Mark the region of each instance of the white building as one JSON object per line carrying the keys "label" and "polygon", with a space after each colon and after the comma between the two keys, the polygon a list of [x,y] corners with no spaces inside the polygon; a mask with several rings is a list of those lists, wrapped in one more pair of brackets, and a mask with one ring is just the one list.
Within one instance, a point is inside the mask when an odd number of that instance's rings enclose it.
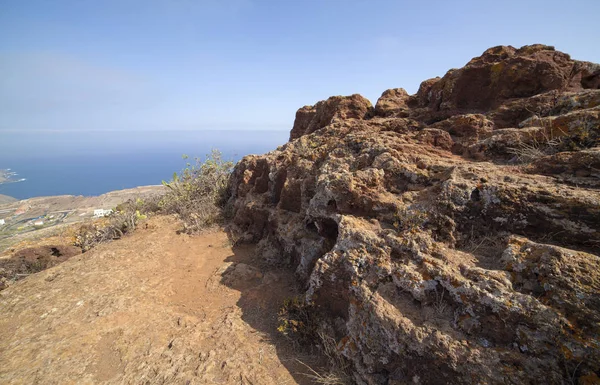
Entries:
{"label": "white building", "polygon": [[36,221],[34,222],[34,226],[39,227],[43,226],[44,224],[45,223],[41,220]]}
{"label": "white building", "polygon": [[4,219],[0,219],[0,225],[4,225],[5,224],[5,220]]}
{"label": "white building", "polygon": [[94,215],[92,215],[96,218],[104,217],[110,215],[113,211],[114,210],[108,209],[109,210],[101,209],[95,209],[94,211]]}

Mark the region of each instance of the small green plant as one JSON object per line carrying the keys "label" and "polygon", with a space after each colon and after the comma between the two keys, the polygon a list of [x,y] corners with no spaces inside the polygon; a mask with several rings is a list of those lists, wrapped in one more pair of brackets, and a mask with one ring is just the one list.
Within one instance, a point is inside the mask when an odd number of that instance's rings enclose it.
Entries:
{"label": "small green plant", "polygon": [[120,238],[123,234],[122,230],[109,225],[108,221],[102,221],[102,223],[91,223],[85,224],[78,228],[74,234],[73,245],[81,248],[82,252],[88,251],[101,243]]}
{"label": "small green plant", "polygon": [[278,331],[288,338],[295,344],[301,345],[314,341],[316,334],[316,325],[310,314],[311,305],[306,303],[302,297],[296,296],[285,300],[278,314]]}
{"label": "small green plant", "polygon": [[221,153],[217,150],[213,149],[203,162],[197,157],[194,164],[188,163],[186,168],[179,173],[174,173],[173,178],[170,182],[162,181],[168,190],[159,203],[164,212],[177,214],[182,220],[184,224],[184,231],[190,233],[221,222],[223,218],[223,212],[227,199],[229,177],[234,166],[233,162],[223,160]]}
{"label": "small green plant", "polygon": [[600,133],[598,121],[598,118],[594,119],[589,115],[580,120],[577,129],[573,130],[573,132],[566,143],[566,150],[571,151],[576,151],[596,147],[600,144]]}
{"label": "small green plant", "polygon": [[401,208],[396,212],[395,219],[393,225],[397,230],[399,232],[407,232],[413,234],[418,232],[422,230],[424,226],[428,219],[428,213],[424,210],[420,208]]}

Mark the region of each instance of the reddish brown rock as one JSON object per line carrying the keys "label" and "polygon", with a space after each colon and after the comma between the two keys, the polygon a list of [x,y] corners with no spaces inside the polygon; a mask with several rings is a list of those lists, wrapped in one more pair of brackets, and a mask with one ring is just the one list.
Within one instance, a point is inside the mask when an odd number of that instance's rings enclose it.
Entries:
{"label": "reddish brown rock", "polygon": [[474,58],[463,68],[449,71],[444,77],[434,82],[429,80],[420,87],[417,97],[421,105],[436,111],[446,111],[452,115],[461,112],[484,112],[496,108],[505,101],[516,98],[525,98],[553,90],[568,91],[579,91],[590,88],[598,88],[597,81],[598,74],[596,66],[590,63],[580,62],[571,59],[569,55],[556,51],[553,47],[541,45],[534,45],[517,48],[500,46],[488,49],[479,57]]}
{"label": "reddish brown rock", "polygon": [[433,93],[433,87],[442,80],[440,77],[436,77],[423,81],[420,85],[417,93],[413,99],[419,107],[425,107],[429,106],[432,101],[434,100],[435,96]]}
{"label": "reddish brown rock", "polygon": [[544,156],[534,160],[527,171],[531,173],[550,175],[564,183],[569,183],[594,188],[600,188],[600,147],[574,152],[562,152],[552,155]]}
{"label": "reddish brown rock", "polygon": [[454,142],[451,136],[447,131],[436,128],[425,128],[416,135],[416,139],[422,143],[430,145],[435,147],[439,147],[446,150],[450,150],[453,148]]}
{"label": "reddish brown rock", "polygon": [[338,120],[353,119],[363,119],[371,111],[372,107],[371,103],[365,98],[357,94],[349,96],[335,96],[331,97],[325,101],[319,101],[316,105],[303,107],[297,111],[294,125],[290,133],[290,140],[296,139],[303,135],[309,134],[330,124]]}
{"label": "reddish brown rock", "polygon": [[449,133],[454,142],[453,151],[458,154],[468,154],[467,148],[481,140],[491,136],[494,126],[493,122],[487,119],[484,115],[478,114],[468,114],[464,115],[457,115],[437,123],[430,125],[431,128],[437,128],[445,131]]}
{"label": "reddish brown rock", "polygon": [[375,115],[383,117],[396,117],[405,118],[409,116],[408,109],[409,109],[407,104],[409,100],[409,95],[404,89],[400,88],[392,89],[384,91],[380,98],[379,98],[375,107]]}
{"label": "reddish brown rock", "polygon": [[[336,342],[335,353],[347,361],[357,384],[472,384],[539,383],[556,384],[589,382],[600,375],[600,190],[598,156],[600,119],[598,94],[594,64],[571,60],[569,56],[545,45],[491,48],[462,68],[423,83],[414,97],[397,90],[385,91],[372,114],[361,98],[329,100],[300,110],[289,143],[266,155],[246,157],[237,164],[231,181],[233,217],[229,229],[238,239],[258,242],[258,249],[272,263],[291,264],[304,287],[306,304],[319,332],[326,333]],[[348,105],[355,103],[359,114],[348,113]]]}

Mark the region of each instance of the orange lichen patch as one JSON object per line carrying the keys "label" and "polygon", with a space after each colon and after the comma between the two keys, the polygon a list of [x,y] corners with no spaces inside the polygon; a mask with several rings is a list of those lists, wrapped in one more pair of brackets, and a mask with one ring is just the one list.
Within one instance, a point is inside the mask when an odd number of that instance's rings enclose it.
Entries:
{"label": "orange lichen patch", "polygon": [[337,349],[339,350],[343,350],[350,341],[350,340],[349,336],[343,336],[345,337],[341,338],[337,345]]}
{"label": "orange lichen patch", "polygon": [[492,82],[495,82],[499,80],[502,72],[504,70],[505,66],[503,62],[498,62],[493,65],[492,65],[490,69],[491,73],[491,78]]}
{"label": "orange lichen patch", "polygon": [[573,359],[574,356],[572,351],[567,347],[561,344],[560,349],[565,359],[569,360]]}
{"label": "orange lichen patch", "polygon": [[358,349],[356,344],[352,339],[347,345],[350,350],[354,352],[356,352]]}
{"label": "orange lichen patch", "polygon": [[549,290],[543,296],[537,299],[541,302],[541,303],[546,304],[550,303],[554,294],[553,295],[553,291]]}
{"label": "orange lichen patch", "polygon": [[600,377],[599,377],[594,373],[590,373],[579,377],[579,384],[582,385],[600,385]]}
{"label": "orange lichen patch", "polygon": [[430,265],[434,267],[439,267],[440,265],[439,261],[435,259],[424,259],[423,262],[423,264],[427,264]]}
{"label": "orange lichen patch", "polygon": [[567,319],[571,328],[575,330],[579,328],[578,321],[575,317],[572,316]]}

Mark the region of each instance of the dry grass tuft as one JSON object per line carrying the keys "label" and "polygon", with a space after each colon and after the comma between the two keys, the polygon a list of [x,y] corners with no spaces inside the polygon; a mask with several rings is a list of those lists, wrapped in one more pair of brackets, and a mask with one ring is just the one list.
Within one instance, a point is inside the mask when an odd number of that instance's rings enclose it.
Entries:
{"label": "dry grass tuft", "polygon": [[300,373],[312,381],[318,384],[327,385],[346,385],[350,384],[349,379],[341,376],[340,377],[339,373],[328,371],[329,372],[320,373],[312,368],[307,364],[297,359],[296,361],[308,369],[310,373]]}

